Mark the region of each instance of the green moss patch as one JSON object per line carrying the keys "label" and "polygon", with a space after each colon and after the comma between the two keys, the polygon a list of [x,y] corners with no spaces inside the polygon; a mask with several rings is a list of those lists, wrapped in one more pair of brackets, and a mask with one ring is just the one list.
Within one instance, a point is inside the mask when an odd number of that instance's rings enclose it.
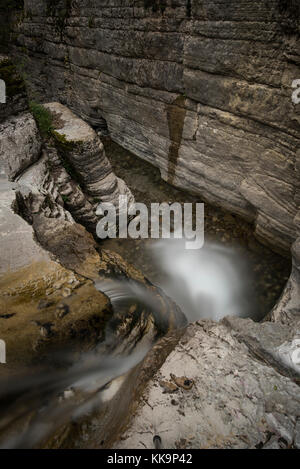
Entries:
{"label": "green moss patch", "polygon": [[29,106],[30,110],[34,117],[38,126],[39,130],[41,134],[44,138],[49,137],[50,137],[53,130],[52,117],[49,111],[43,106],[39,104],[32,101],[31,101]]}

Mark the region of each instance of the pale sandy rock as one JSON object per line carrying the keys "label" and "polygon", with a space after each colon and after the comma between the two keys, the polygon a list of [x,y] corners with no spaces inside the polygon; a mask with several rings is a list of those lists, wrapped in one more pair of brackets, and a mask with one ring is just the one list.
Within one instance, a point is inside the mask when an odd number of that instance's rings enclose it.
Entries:
{"label": "pale sandy rock", "polygon": [[13,180],[21,173],[32,164],[38,160],[41,150],[41,139],[34,119],[30,113],[26,113],[7,119],[4,123],[0,124],[0,163],[11,180]]}
{"label": "pale sandy rock", "polygon": [[241,339],[253,353],[269,362],[282,373],[293,378],[297,378],[300,373],[300,362],[296,358],[297,350],[300,350],[300,314],[294,316],[292,321],[287,324],[284,321],[275,323],[266,321],[262,323],[258,323],[248,319],[243,319],[236,317],[225,318],[223,322],[232,332],[236,338]]}
{"label": "pale sandy rock", "polygon": [[0,234],[1,238],[0,249],[0,256],[1,260],[0,271],[0,276],[11,271],[13,272],[34,262],[43,261],[50,261],[50,255],[39,246],[34,239],[34,232],[32,227],[20,216],[15,213],[12,207],[15,203],[17,186],[8,182],[2,177],[0,180]]}
{"label": "pale sandy rock", "polygon": [[268,442],[261,448],[264,449],[270,449],[272,450],[277,449],[281,449],[280,444],[279,446],[278,438],[276,436],[272,436]]}
{"label": "pale sandy rock", "polygon": [[266,421],[272,431],[285,441],[290,445],[294,442],[295,423],[296,419],[288,417],[282,414],[276,412],[273,414],[267,414]]}
{"label": "pale sandy rock", "polygon": [[[285,438],[286,445],[294,443],[296,422],[299,417],[300,394],[298,385],[290,378],[279,373],[268,359],[268,353],[261,357],[255,356],[242,335],[237,337],[225,324],[217,324],[206,320],[189,326],[184,336],[148,385],[138,407],[122,437],[114,446],[119,449],[140,448],[153,448],[153,436],[160,435],[164,448],[250,448],[263,446],[269,439],[270,432]],[[193,380],[194,384],[189,390],[179,387],[175,397],[177,405],[172,405],[171,401],[175,396],[163,392],[160,381],[169,381],[172,374],[178,377],[185,376],[188,381]],[[241,319],[246,331],[250,324]]]}

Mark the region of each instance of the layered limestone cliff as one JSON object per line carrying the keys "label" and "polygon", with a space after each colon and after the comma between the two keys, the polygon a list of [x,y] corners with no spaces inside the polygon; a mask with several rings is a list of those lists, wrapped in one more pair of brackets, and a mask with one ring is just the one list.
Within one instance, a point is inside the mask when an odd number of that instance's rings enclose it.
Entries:
{"label": "layered limestone cliff", "polygon": [[44,99],[64,102],[95,127],[102,127],[106,123],[112,139],[139,156],[158,166],[164,179],[213,203],[218,204],[255,222],[257,236],[280,250],[287,250],[298,235],[295,220],[299,206],[299,106],[292,103],[292,82],[299,77],[299,4],[289,0],[238,1],[226,0],[156,0],[124,1],[84,0],[80,2],[24,0],[24,15],[19,21],[15,20],[16,52],[28,74],[31,88]]}
{"label": "layered limestone cliff", "polygon": [[[79,337],[89,323],[88,343],[98,339],[104,324],[112,313],[107,297],[96,290],[89,280],[114,275],[132,278],[162,298],[168,325],[176,323],[175,307],[141,276],[112,254],[98,253],[93,239],[76,221],[93,231],[96,221],[95,208],[99,199],[115,201],[118,194],[129,192],[113,174],[96,131],[107,127],[114,141],[157,166],[165,180],[256,222],[256,235],[279,251],[292,249],[293,271],[280,300],[270,315],[272,322],[256,324],[249,320],[228,318],[219,323],[204,320],[189,326],[181,341],[166,336],[120,386],[112,381],[112,397],[102,412],[91,421],[80,422],[68,433],[65,429],[47,444],[53,447],[100,447],[152,447],[154,434],[158,433],[166,447],[299,447],[299,363],[292,360],[299,344],[300,226],[300,197],[299,108],[291,102],[292,80],[299,78],[299,6],[293,1],[202,0],[81,0],[24,0],[24,11],[14,16],[13,26],[16,55],[33,94],[54,116],[52,137],[43,142],[33,118],[23,103],[25,89],[13,86],[8,108],[0,105],[0,150],[4,170],[14,183],[4,182],[1,207],[3,239],[1,257],[4,261],[0,284],[8,340],[15,341],[9,325],[22,332],[21,350],[30,350],[26,362],[30,364],[41,347],[69,341],[69,330]],[[152,338],[161,330],[154,325],[152,316],[130,308],[126,316],[133,338],[119,317],[120,341],[129,337],[129,347],[147,330]],[[33,322],[18,323],[18,318],[24,319],[23,293],[30,295],[28,308]],[[7,59],[0,59],[0,78],[5,79]],[[93,302],[84,301],[92,296]]]}

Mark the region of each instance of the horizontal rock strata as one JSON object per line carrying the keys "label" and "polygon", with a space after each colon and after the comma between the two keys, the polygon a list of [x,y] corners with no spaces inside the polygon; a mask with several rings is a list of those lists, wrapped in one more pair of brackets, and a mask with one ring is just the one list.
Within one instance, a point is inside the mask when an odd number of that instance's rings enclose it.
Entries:
{"label": "horizontal rock strata", "polygon": [[[22,77],[9,56],[0,54],[0,123],[8,117],[26,110],[27,106],[27,96],[24,81]],[[9,27],[8,23],[5,27]]]}
{"label": "horizontal rock strata", "polygon": [[[54,102],[46,107],[55,115],[55,147],[46,146],[41,153],[37,139],[31,153],[28,138],[37,130],[31,116],[5,122],[2,134],[15,133],[15,144],[0,137],[6,156],[6,171],[19,181],[16,209],[33,225],[27,229],[26,236],[34,232],[42,247],[60,259],[66,268],[90,278],[115,274],[131,277],[121,261],[106,253],[99,257],[92,240],[74,220],[94,225],[93,210],[98,198],[111,201],[126,190],[112,173],[97,134],[86,122],[101,130],[106,124],[113,140],[158,167],[165,180],[255,222],[257,236],[280,251],[292,248],[293,262],[292,274],[279,302],[270,314],[271,323],[257,324],[247,320],[227,318],[221,323],[202,321],[189,326],[181,341],[148,357],[117,390],[105,408],[94,420],[57,435],[48,445],[53,447],[92,446],[127,448],[152,448],[154,435],[160,435],[164,448],[299,448],[299,367],[293,358],[299,342],[300,220],[299,106],[292,101],[292,81],[299,78],[299,9],[295,2],[231,0],[179,1],[142,0],[137,2],[86,0],[72,4],[61,0],[50,2],[24,1],[24,13],[14,25],[16,40],[15,53],[27,72],[29,85],[41,102]],[[22,143],[14,126],[26,124],[30,130]],[[121,395],[125,395],[124,408],[115,415]],[[153,330],[151,323],[141,314],[142,326]],[[47,326],[33,333],[48,335]],[[42,248],[34,247],[33,254],[41,255]],[[0,121],[9,108],[1,107]],[[13,98],[10,114],[16,114]],[[26,150],[21,155],[17,148],[23,145]],[[67,105],[75,114],[62,105],[58,101]]]}
{"label": "horizontal rock strata", "polygon": [[106,156],[102,142],[94,130],[86,123],[75,115],[66,107],[58,103],[51,103],[44,106],[51,114],[53,118],[54,136],[55,143],[60,153],[70,166],[70,171],[74,170],[74,176],[83,187],[84,190],[94,203],[94,205],[100,202],[110,202],[117,206],[119,201],[119,195],[127,195],[130,204],[133,202],[133,197],[123,181],[116,177]]}
{"label": "horizontal rock strata", "polygon": [[292,81],[299,78],[299,6],[294,2],[265,1],[241,2],[207,0],[203,2],[180,0],[176,2],[156,0],[133,2],[85,0],[73,6],[60,1],[47,8],[46,2],[25,0],[25,14],[17,29],[17,52],[30,72],[30,87],[44,99],[62,101],[95,126],[101,126],[105,120],[113,140],[160,168],[162,177],[177,186],[197,194],[210,202],[220,205],[255,222],[257,236],[280,250],[287,250],[296,238],[295,217],[299,208],[298,191],[299,174],[296,169],[297,151],[299,144],[299,106],[292,102]]}
{"label": "horizontal rock strata", "polygon": [[135,200],[124,182],[116,177],[106,156],[100,139],[93,129],[64,106],[56,103],[46,105],[53,117],[53,124],[52,137],[44,143],[32,114],[26,111],[7,118],[0,126],[0,157],[1,169],[11,180],[19,183],[18,192],[23,201],[19,206],[23,205],[22,211],[30,213],[28,221],[31,223],[42,215],[48,219],[58,219],[79,222],[95,235],[98,217],[95,213],[100,202],[110,202],[118,207],[119,195],[127,195],[130,204]]}

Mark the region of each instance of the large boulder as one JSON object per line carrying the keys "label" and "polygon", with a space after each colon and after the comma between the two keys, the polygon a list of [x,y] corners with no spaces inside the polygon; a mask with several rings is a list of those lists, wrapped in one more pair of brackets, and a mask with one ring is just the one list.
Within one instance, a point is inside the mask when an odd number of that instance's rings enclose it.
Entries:
{"label": "large boulder", "polygon": [[23,172],[27,168],[38,160],[40,156],[42,143],[35,121],[32,115],[28,112],[8,118],[4,123],[0,124],[0,159],[1,165],[10,179],[13,180]]}
{"label": "large boulder", "polygon": [[41,248],[34,240],[34,232],[32,227],[21,217],[15,213],[13,207],[16,202],[16,193],[17,185],[9,182],[2,176],[0,176],[0,192],[1,196],[0,217],[1,242],[0,249],[1,257],[0,276],[8,272],[14,272],[21,268],[28,266],[33,262],[50,261],[50,257],[48,253]]}

